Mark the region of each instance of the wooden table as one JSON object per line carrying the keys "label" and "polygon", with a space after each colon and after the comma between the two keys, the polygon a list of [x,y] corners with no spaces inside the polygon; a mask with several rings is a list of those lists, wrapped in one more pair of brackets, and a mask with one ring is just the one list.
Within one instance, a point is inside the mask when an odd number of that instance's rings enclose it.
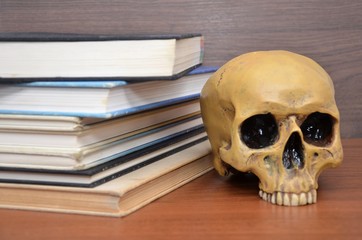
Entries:
{"label": "wooden table", "polygon": [[223,178],[212,172],[154,202],[140,210],[124,218],[111,218],[22,211],[0,210],[0,240],[17,239],[63,239],[181,239],[267,239],[344,239],[362,239],[362,158],[362,139],[349,139],[343,141],[345,154],[344,161],[341,167],[325,171],[320,177],[317,204],[300,207],[287,207],[275,206],[258,198],[258,180],[252,176],[243,176]]}

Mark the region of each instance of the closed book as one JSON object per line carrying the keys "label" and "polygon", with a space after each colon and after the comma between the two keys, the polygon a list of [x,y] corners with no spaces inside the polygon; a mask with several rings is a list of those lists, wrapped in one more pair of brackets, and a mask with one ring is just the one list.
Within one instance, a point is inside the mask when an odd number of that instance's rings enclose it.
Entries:
{"label": "closed book", "polygon": [[108,35],[61,33],[36,33],[0,33],[0,79],[7,80],[37,79],[50,80],[84,79],[115,78],[122,78],[130,80],[151,79],[174,79],[179,77],[189,70],[201,64],[203,59],[203,38],[201,34],[148,35]]}
{"label": "closed book", "polygon": [[169,156],[156,162],[94,188],[61,187],[55,186],[20,184],[0,183],[0,208],[29,210],[36,211],[47,211],[63,213],[83,214],[118,217],[127,215],[137,210],[158,198],[174,190],[213,169],[211,158],[208,154],[211,146],[205,146],[203,142],[185,150]]}
{"label": "closed book", "polygon": [[[195,116],[190,118],[167,122],[146,129],[132,132],[91,144],[80,147],[49,147],[41,145],[24,146],[20,145],[0,145],[0,169],[7,168],[26,168],[48,170],[82,170],[108,163],[117,158],[121,158],[135,153],[138,154],[141,152],[150,151],[149,149],[157,149],[172,142],[176,142],[186,137],[190,137],[204,131],[200,116]],[[0,175],[0,179],[4,176]]]}
{"label": "closed book", "polygon": [[0,113],[7,114],[53,115],[68,116],[102,118],[107,118],[123,116],[144,111],[169,106],[175,104],[198,99],[202,88],[206,81],[217,69],[216,67],[199,67],[194,70],[182,78],[172,81],[152,81],[135,83],[131,83],[124,81],[78,81],[56,82],[32,82],[13,84],[0,83]]}
{"label": "closed book", "polygon": [[141,133],[157,127],[158,126],[196,116],[200,114],[200,105],[198,100],[182,103],[126,116],[108,119],[98,118],[87,118],[63,116],[29,115],[5,114],[0,114],[0,146],[5,148],[8,146],[42,147],[65,148],[78,148],[96,143],[119,136],[131,136],[137,133]]}
{"label": "closed book", "polygon": [[159,143],[151,145],[115,159],[87,169],[81,170],[51,170],[39,168],[16,168],[0,167],[0,182],[50,185],[65,186],[74,186],[91,188],[105,183],[119,177],[127,174],[138,169],[152,164],[167,157],[175,154],[181,151],[192,151],[191,147],[200,143],[203,143],[204,147],[209,145],[205,132],[198,130],[194,130],[187,133],[173,137]]}

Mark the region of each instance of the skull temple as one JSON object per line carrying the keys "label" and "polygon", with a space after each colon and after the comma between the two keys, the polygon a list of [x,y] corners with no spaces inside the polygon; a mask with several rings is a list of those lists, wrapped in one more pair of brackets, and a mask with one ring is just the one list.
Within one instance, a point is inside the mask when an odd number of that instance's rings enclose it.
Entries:
{"label": "skull temple", "polygon": [[311,59],[304,56],[286,51],[262,51],[244,54],[233,59],[220,68],[206,83],[201,94],[201,110],[204,123],[213,151],[215,169],[222,175],[227,175],[232,168],[242,172],[252,172],[260,179],[259,194],[261,198],[274,204],[289,206],[297,206],[315,203],[317,199],[318,177],[325,168],[338,166],[342,162],[343,154],[340,137],[339,125],[340,123],[339,112],[335,102],[333,82],[323,68]]}

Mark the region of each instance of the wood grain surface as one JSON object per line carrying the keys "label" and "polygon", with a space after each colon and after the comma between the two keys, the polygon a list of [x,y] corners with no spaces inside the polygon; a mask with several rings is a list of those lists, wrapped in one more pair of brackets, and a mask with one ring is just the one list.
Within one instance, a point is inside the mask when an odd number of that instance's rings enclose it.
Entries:
{"label": "wood grain surface", "polygon": [[0,0],[0,31],[8,32],[31,31],[41,31],[87,33],[115,33],[119,34],[200,32],[205,35],[205,65],[221,65],[232,58],[246,52],[259,50],[282,49],[296,52],[311,57],[322,65],[330,74],[335,83],[337,103],[341,112],[342,120],[342,137],[362,137],[362,130],[360,123],[362,116],[362,101],[361,97],[362,87],[362,1],[358,0],[343,1],[339,0],[260,0],[256,1],[248,0],[233,1],[225,0],[214,1],[176,0],[171,1],[159,0],[148,1],[144,0],[139,1],[129,0],[124,1],[108,0],[101,1],[93,0],[30,0],[26,1],[18,0]]}
{"label": "wood grain surface", "polygon": [[39,240],[44,239],[73,239],[108,239],[189,239],[292,239],[341,239],[345,240],[358,239],[362,236],[362,201],[362,162],[360,158],[362,154],[362,139],[352,139],[343,141],[345,155],[344,162],[340,167],[323,172],[319,180],[318,200],[316,204],[299,207],[285,207],[273,205],[262,200],[258,196],[258,179],[251,175],[224,178],[219,176],[213,171],[178,189],[130,215],[124,218],[111,218],[23,211],[0,210],[0,240],[15,239]]}

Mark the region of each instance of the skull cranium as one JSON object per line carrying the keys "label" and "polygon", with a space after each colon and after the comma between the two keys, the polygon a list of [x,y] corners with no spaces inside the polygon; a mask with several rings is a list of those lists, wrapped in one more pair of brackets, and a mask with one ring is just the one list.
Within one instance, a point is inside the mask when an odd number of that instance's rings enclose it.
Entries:
{"label": "skull cranium", "polygon": [[333,82],[323,68],[311,59],[304,56],[286,51],[261,51],[244,54],[233,59],[220,68],[206,83],[201,94],[201,108],[203,121],[212,147],[215,169],[222,175],[227,175],[230,169],[235,169],[242,172],[253,172],[259,179],[260,196],[265,200],[274,204],[283,205],[304,205],[316,202],[319,175],[325,168],[338,166],[342,162],[343,154],[340,137],[339,122],[340,124],[339,112],[335,102]]}

